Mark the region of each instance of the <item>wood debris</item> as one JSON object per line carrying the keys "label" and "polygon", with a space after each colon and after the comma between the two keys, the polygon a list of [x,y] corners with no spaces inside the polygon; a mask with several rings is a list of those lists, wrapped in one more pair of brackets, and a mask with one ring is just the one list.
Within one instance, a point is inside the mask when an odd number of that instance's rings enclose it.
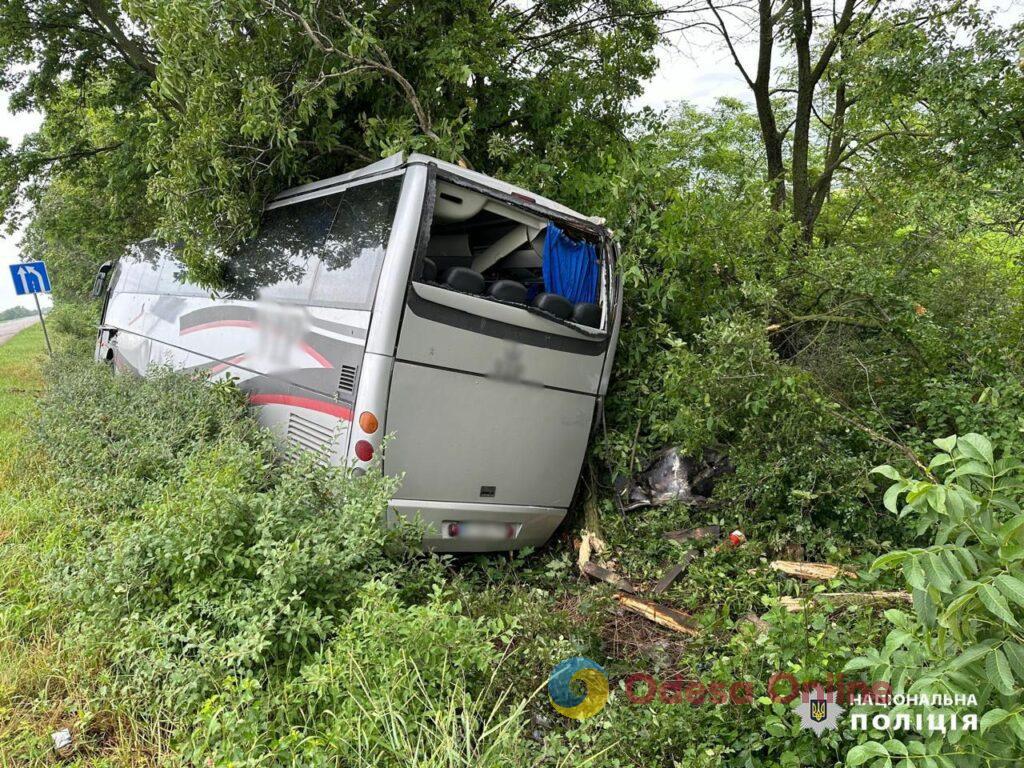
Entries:
{"label": "wood debris", "polygon": [[803,579],[818,580],[829,580],[837,578],[841,575],[847,578],[858,579],[856,572],[849,569],[841,568],[835,565],[819,563],[777,560],[770,563],[770,568],[787,575]]}
{"label": "wood debris", "polygon": [[764,633],[769,630],[769,624],[762,618],[751,612],[741,617],[740,622],[748,622],[754,625],[758,631]]}
{"label": "wood debris", "polygon": [[871,592],[851,592],[819,593],[807,598],[784,597],[780,598],[780,603],[790,612],[798,612],[814,602],[826,601],[838,607],[855,606],[864,606],[879,607],[909,605],[913,603],[912,595],[908,592],[892,591],[875,591]]}
{"label": "wood debris", "polygon": [[590,562],[593,556],[603,554],[606,549],[606,544],[596,535],[588,531],[583,531],[581,538],[578,555],[578,566],[583,572],[584,564]]}
{"label": "wood debris", "polygon": [[717,525],[711,525],[675,531],[669,531],[663,534],[664,538],[676,541],[698,541],[708,539],[717,539],[721,537],[721,526]]}
{"label": "wood debris", "polygon": [[636,589],[629,580],[609,569],[588,561],[581,566],[582,572],[588,576],[604,581],[612,585],[622,592],[635,593]]}
{"label": "wood debris", "polygon": [[685,553],[680,563],[674,565],[668,569],[662,578],[652,589],[652,594],[660,594],[667,590],[671,585],[688,567],[691,562],[697,557],[698,551],[691,549]]}
{"label": "wood debris", "polygon": [[700,633],[699,625],[693,617],[683,612],[638,597],[617,593],[612,597],[628,610],[638,614],[659,625],[680,633],[695,636]]}

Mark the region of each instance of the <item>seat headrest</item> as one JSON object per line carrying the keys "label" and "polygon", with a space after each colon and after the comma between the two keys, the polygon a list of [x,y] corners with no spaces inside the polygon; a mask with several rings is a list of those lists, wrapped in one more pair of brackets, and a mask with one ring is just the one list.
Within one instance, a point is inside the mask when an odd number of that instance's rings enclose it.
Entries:
{"label": "seat headrest", "polygon": [[573,306],[571,302],[562,296],[551,293],[540,293],[533,299],[533,306],[551,314],[560,319],[569,319],[573,312]]}
{"label": "seat headrest", "polygon": [[455,290],[471,294],[479,295],[483,293],[485,288],[485,281],[482,274],[466,267],[456,266],[448,269],[443,273],[442,278],[443,282]]}
{"label": "seat headrest", "polygon": [[572,318],[574,322],[591,327],[599,328],[601,323],[601,311],[599,306],[594,303],[581,302],[576,304],[573,310]]}
{"label": "seat headrest", "polygon": [[514,303],[527,304],[527,289],[523,284],[516,281],[505,279],[501,279],[493,283],[489,290],[489,295],[501,301]]}
{"label": "seat headrest", "polygon": [[437,275],[437,268],[436,264],[432,259],[424,258],[421,263],[420,278],[422,281],[432,282],[436,281]]}

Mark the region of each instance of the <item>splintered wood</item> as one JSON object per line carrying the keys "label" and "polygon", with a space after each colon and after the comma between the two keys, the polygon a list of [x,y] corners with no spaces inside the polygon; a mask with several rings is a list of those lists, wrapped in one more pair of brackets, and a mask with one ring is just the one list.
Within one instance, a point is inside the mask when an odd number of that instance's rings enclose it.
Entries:
{"label": "splintered wood", "polygon": [[638,597],[617,593],[613,597],[621,605],[629,611],[636,613],[661,626],[679,633],[695,636],[700,632],[699,626],[693,618],[685,613]]}
{"label": "splintered wood", "polygon": [[912,594],[905,592],[877,591],[871,592],[851,592],[819,593],[807,598],[784,597],[780,598],[780,603],[790,612],[798,612],[816,602],[825,601],[838,607],[857,606],[885,607],[907,605],[913,605]]}
{"label": "splintered wood", "polygon": [[619,590],[630,593],[635,593],[636,589],[626,578],[608,569],[588,561],[582,565],[582,569],[583,573],[590,577],[604,581],[615,587]]}
{"label": "splintered wood", "polygon": [[803,579],[816,580],[829,580],[837,578],[841,575],[847,578],[856,579],[857,573],[848,569],[844,569],[834,565],[819,563],[776,560],[770,563],[770,568],[787,575]]}

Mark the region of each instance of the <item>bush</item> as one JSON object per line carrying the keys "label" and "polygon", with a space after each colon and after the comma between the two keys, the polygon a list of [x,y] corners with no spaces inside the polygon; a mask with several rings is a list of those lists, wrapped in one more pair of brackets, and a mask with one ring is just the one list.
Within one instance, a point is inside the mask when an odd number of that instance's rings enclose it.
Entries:
{"label": "bush", "polygon": [[[974,714],[979,720],[980,729],[913,734],[905,731],[873,734],[874,739],[850,751],[847,764],[854,766],[871,761],[874,766],[889,766],[892,757],[903,758],[907,766],[983,766],[1011,764],[1024,751],[1024,712],[1019,695],[1024,682],[1024,518],[1019,505],[1024,496],[1024,464],[1009,453],[999,457],[987,437],[974,433],[934,440],[940,451],[929,463],[927,478],[906,477],[888,465],[873,471],[893,481],[885,495],[886,508],[915,523],[919,531],[933,531],[932,546],[892,552],[875,560],[876,569],[900,568],[914,596],[914,617],[895,610],[885,614],[894,627],[881,649],[850,661],[847,670],[869,669],[876,679],[890,679],[895,693],[921,695],[976,696],[976,705],[932,709],[929,713],[944,716]],[[914,722],[914,706],[899,706],[891,714],[908,714]]]}
{"label": "bush", "polygon": [[424,604],[408,606],[399,600],[388,581],[373,581],[359,590],[354,608],[340,620],[335,638],[307,662],[298,674],[261,689],[250,680],[229,680],[224,689],[207,701],[195,719],[189,752],[195,763],[210,761],[217,765],[298,764],[307,765],[336,764],[385,768],[412,766],[447,768],[514,768],[528,763],[522,723],[525,701],[509,707],[501,683],[508,665],[497,645],[497,624],[462,617],[460,605],[437,589]]}
{"label": "bush", "polygon": [[399,606],[422,597],[438,579],[437,563],[414,552],[419,533],[410,526],[388,530],[382,523],[396,483],[375,470],[358,477],[344,468],[320,466],[311,456],[285,462],[274,450],[271,438],[247,413],[244,398],[230,382],[211,385],[204,378],[158,369],[145,379],[110,374],[105,367],[63,360],[53,365],[38,424],[37,439],[56,482],[74,506],[79,521],[76,544],[64,550],[51,579],[53,598],[64,606],[72,630],[93,658],[103,659],[117,677],[121,694],[130,696],[151,715],[186,721],[230,679],[238,692],[278,688],[324,652],[338,636],[352,638],[350,609],[370,610],[361,591],[368,582],[377,582],[376,600],[400,613]]}

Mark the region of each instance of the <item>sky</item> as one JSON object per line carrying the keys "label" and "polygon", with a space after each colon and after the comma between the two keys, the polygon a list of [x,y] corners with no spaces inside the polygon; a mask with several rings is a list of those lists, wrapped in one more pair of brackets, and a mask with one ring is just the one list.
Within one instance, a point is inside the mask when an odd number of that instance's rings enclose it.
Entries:
{"label": "sky", "polygon": [[[643,95],[636,100],[635,105],[662,108],[676,102],[687,101],[699,107],[711,107],[718,98],[729,96],[750,101],[749,92],[726,50],[710,32],[696,33],[690,32],[672,36],[659,50],[659,71],[646,85]],[[31,298],[17,299],[4,266],[19,261],[18,235],[0,237],[0,311],[18,303],[34,307]],[[0,91],[0,134],[8,139],[12,146],[17,146],[25,135],[35,130],[40,122],[40,116],[33,113],[13,115],[8,111],[8,95]],[[982,0],[983,7],[996,13],[997,22],[1007,25],[1024,18],[1024,0]],[[756,52],[750,43],[737,45],[739,57],[748,65]]]}

